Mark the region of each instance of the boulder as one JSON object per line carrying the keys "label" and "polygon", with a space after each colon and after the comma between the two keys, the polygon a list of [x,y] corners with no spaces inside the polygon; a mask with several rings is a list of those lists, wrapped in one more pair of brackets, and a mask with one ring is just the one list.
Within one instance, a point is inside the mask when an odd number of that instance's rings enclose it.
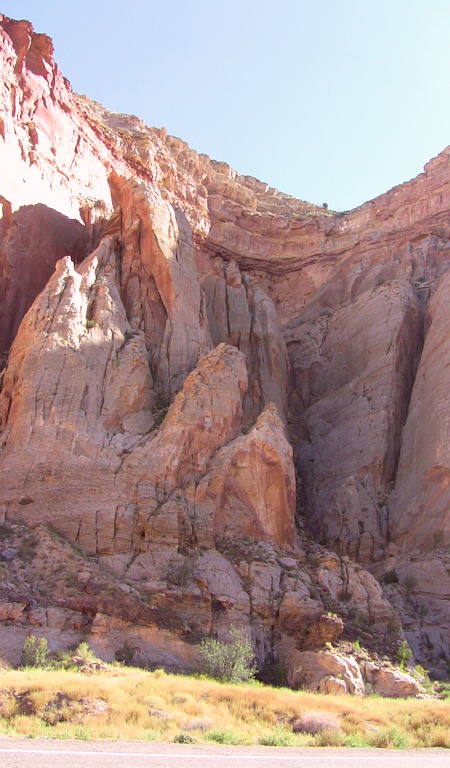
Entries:
{"label": "boulder", "polygon": [[308,690],[324,692],[324,688],[335,687],[330,681],[330,677],[340,679],[344,685],[339,687],[341,692],[349,693],[355,695],[364,695],[364,684],[358,664],[352,657],[344,657],[333,651],[322,650],[320,651],[307,651],[295,652],[289,657],[288,683],[294,687],[303,687]]}
{"label": "boulder", "polygon": [[363,674],[364,678],[370,685],[373,692],[381,696],[391,698],[396,698],[417,697],[423,693],[422,689],[418,682],[410,675],[402,672],[398,670],[380,666],[366,661],[363,666]]}

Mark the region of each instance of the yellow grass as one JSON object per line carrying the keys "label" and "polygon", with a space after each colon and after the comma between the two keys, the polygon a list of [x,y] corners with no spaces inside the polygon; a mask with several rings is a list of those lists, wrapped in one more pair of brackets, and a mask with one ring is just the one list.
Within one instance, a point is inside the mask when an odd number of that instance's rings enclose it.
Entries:
{"label": "yellow grass", "polygon": [[[220,684],[210,680],[111,666],[105,671],[89,676],[70,671],[31,669],[20,671],[0,670],[0,734],[15,736],[96,739],[113,739],[212,742],[227,744],[255,744],[297,746],[368,746],[393,748],[434,746],[450,748],[450,701],[428,700],[393,700],[370,696],[363,699],[346,696],[335,697],[268,687],[256,683],[237,685]],[[309,732],[298,731],[305,724]]]}

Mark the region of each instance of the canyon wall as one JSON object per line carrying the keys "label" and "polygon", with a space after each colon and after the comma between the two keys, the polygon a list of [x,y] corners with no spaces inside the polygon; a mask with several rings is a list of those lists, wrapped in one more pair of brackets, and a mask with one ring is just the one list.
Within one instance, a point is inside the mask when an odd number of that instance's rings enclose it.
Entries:
{"label": "canyon wall", "polygon": [[[450,259],[450,150],[444,150],[417,178],[352,211],[339,214],[293,198],[190,149],[185,143],[130,116],[116,114],[73,92],[53,60],[51,41],[26,23],[0,16],[2,74],[0,78],[0,340],[4,364],[0,395],[0,518],[4,581],[0,607],[0,636],[11,657],[31,625],[50,638],[55,647],[85,636],[107,658],[129,644],[138,660],[183,669],[195,667],[198,641],[207,632],[226,639],[233,623],[250,631],[261,668],[282,661],[292,684],[299,664],[311,664],[311,652],[323,673],[310,675],[317,689],[333,676],[319,652],[326,642],[360,638],[375,652],[394,655],[405,635],[416,656],[441,677],[448,674],[450,625],[449,476],[446,313]],[[346,670],[346,691],[359,688]]]}

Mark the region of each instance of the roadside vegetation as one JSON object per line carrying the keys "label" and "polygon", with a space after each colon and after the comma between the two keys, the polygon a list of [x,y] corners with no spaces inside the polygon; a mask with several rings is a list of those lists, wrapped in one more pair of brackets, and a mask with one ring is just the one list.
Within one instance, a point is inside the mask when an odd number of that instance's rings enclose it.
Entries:
{"label": "roadside vegetation", "polygon": [[[450,700],[424,699],[393,700],[370,696],[360,699],[354,697],[322,695],[267,686],[255,681],[236,683],[222,683],[203,676],[192,677],[168,674],[162,670],[146,671],[117,664],[108,665],[96,660],[86,644],[82,644],[72,656],[62,656],[48,667],[28,667],[18,670],[0,669],[0,735],[57,738],[169,741],[180,743],[205,743],[278,746],[331,746],[403,748],[426,747],[450,747]],[[43,649],[36,644],[35,651],[42,654]]]}

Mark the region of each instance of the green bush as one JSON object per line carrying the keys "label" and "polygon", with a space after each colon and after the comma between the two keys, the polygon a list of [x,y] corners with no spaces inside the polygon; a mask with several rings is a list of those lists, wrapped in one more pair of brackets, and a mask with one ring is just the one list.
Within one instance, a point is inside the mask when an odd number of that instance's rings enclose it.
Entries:
{"label": "green bush", "polygon": [[206,732],[205,736],[207,740],[218,744],[229,745],[235,745],[239,744],[241,740],[238,734],[226,729],[222,728],[213,728],[215,729],[210,729]]}
{"label": "green bush", "polygon": [[254,660],[252,643],[242,629],[232,626],[230,632],[230,641],[226,642],[210,637],[204,638],[199,648],[202,659],[202,672],[210,677],[223,682],[239,682],[253,679],[257,671],[257,667]]}
{"label": "green bush", "polygon": [[400,663],[400,669],[404,671],[406,667],[412,656],[412,652],[410,648],[405,640],[403,640],[397,652],[397,657]]}
{"label": "green bush", "polygon": [[180,732],[182,733],[175,734],[174,740],[173,738],[174,743],[185,744],[192,744],[196,743],[196,739],[189,734]]}
{"label": "green bush", "polygon": [[39,640],[33,635],[29,635],[25,640],[23,645],[21,657],[21,667],[44,667],[47,663],[49,652],[48,641],[44,638],[40,638]]}
{"label": "green bush", "polygon": [[298,739],[295,735],[281,727],[278,727],[273,731],[261,736],[258,743],[262,746],[285,747],[298,746]]}
{"label": "green bush", "polygon": [[433,681],[430,678],[428,670],[418,663],[410,673],[412,676],[422,687],[428,694],[432,695],[436,692],[437,684]]}
{"label": "green bush", "polygon": [[84,661],[95,661],[96,657],[86,641],[80,642],[75,651],[74,654],[75,657],[80,657]]}

